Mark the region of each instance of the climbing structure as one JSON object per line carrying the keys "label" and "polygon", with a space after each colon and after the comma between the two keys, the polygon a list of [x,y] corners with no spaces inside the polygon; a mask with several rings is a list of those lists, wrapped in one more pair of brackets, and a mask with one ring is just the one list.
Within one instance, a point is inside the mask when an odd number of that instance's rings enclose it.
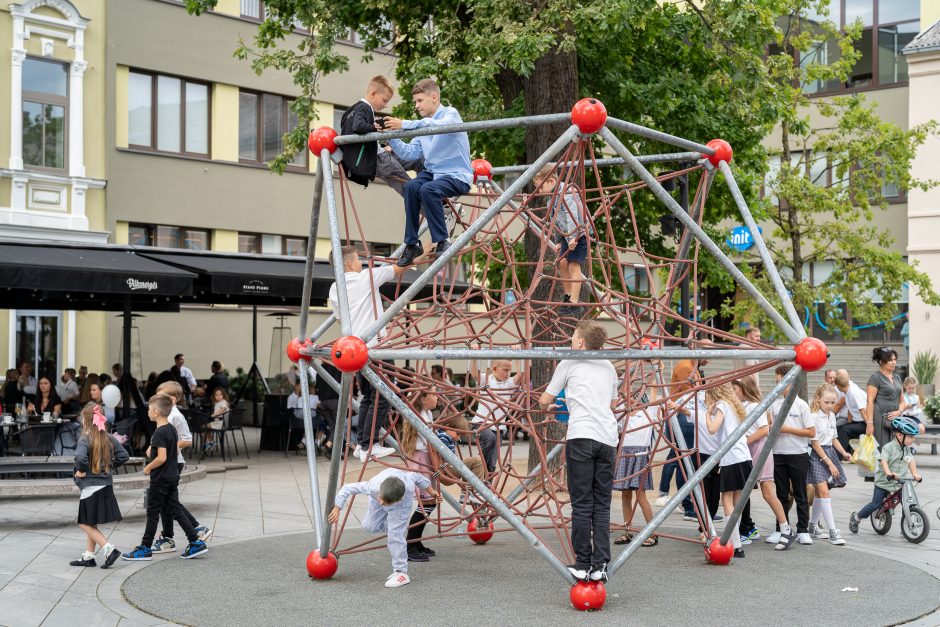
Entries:
{"label": "climbing structure", "polygon": [[[821,368],[828,356],[823,343],[807,337],[730,170],[731,146],[719,139],[703,145],[610,117],[597,99],[578,101],[571,113],[342,137],[326,127],[312,132],[308,146],[320,158],[310,241],[315,243],[321,192],[325,197],[334,257],[344,243],[363,244],[362,217],[342,176],[335,190],[329,157],[342,145],[364,141],[568,121],[572,125],[531,165],[494,169],[482,158],[473,162],[475,184],[468,195],[447,202],[448,224],[453,245],[443,255],[417,267],[417,276],[388,295],[384,313],[361,338],[349,332],[343,268],[336,267],[340,311],[311,333],[307,333],[307,306],[301,309],[301,337],[291,343],[290,356],[318,372],[319,384],[333,385],[341,394],[333,452],[351,436],[348,415],[356,416],[351,391],[354,373],[361,373],[392,405],[381,439],[399,454],[360,462],[334,453],[322,508],[312,452],[308,452],[318,547],[308,557],[308,569],[315,578],[331,577],[337,566],[335,556],[384,547],[384,535],[356,544],[343,542],[344,517],[333,527],[325,519],[341,477],[368,478],[384,466],[423,470],[441,481],[446,502],[431,515],[423,540],[465,535],[482,544],[498,532],[519,532],[572,587],[571,600],[580,610],[603,603],[603,585],[576,583],[564,565],[574,561],[569,532],[570,510],[563,469],[564,432],[554,411],[542,412],[536,402],[548,381],[536,380],[535,363],[570,358],[611,360],[621,375],[616,416],[623,426],[630,415],[643,409],[653,428],[651,465],[663,465],[671,448],[690,480],[609,566],[611,577],[690,492],[702,527],[707,529],[706,554],[714,562],[724,561],[736,511],[721,538],[716,538],[697,485],[737,438],[730,439],[693,473],[694,443],[670,440],[667,425],[677,425],[672,401],[682,403],[689,394],[673,394],[663,373],[663,360],[710,359],[709,375],[697,391],[769,368],[786,359],[798,364],[739,427],[740,436],[803,371]],[[694,282],[701,252],[712,256],[764,310],[794,346],[780,348],[752,342],[717,330],[677,311],[677,291],[684,280]],[[700,227],[710,189],[719,172],[731,191],[785,311],[781,315]],[[578,304],[565,302],[567,242],[554,217],[567,210],[589,242]],[[638,225],[637,207],[654,199],[681,224],[672,252],[650,252]],[[483,423],[477,429],[493,428],[498,438],[499,463],[478,478],[464,461],[483,454],[472,432],[456,416]],[[608,330],[608,340],[601,351],[572,351],[569,347],[572,328],[582,318],[597,318]],[[639,135],[686,151],[635,157],[613,131],[624,137]],[[440,457],[441,467],[433,467],[401,445],[408,422]],[[511,360],[518,385],[497,389],[473,384],[490,378],[492,360]],[[416,398],[433,389],[440,399],[431,422],[421,418]],[[681,177],[692,187],[687,211],[664,187]],[[431,374],[431,363],[469,374],[460,384]],[[433,432],[445,424],[465,442],[450,450]],[[317,341],[332,324],[341,324],[341,339],[322,347]],[[513,443],[524,434],[533,452],[523,460],[514,455]],[[345,374],[335,381],[319,363],[329,359]],[[504,191],[494,180],[500,174],[519,174]],[[371,349],[365,345],[384,326],[387,334]],[[304,411],[308,442],[313,428],[308,404]],[[535,178],[539,184],[535,193],[522,193]],[[786,397],[781,411],[787,412],[793,396]],[[395,261],[373,257],[372,264]],[[314,258],[308,251],[308,275]]]}

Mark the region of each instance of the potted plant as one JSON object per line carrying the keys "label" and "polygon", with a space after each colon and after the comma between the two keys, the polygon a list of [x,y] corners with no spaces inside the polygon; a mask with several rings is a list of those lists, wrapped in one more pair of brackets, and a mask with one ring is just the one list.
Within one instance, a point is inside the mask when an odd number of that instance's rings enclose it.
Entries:
{"label": "potted plant", "polygon": [[261,418],[266,390],[264,381],[259,377],[254,377],[253,386],[249,378],[249,372],[238,366],[235,376],[230,378],[229,388],[228,392],[230,400],[234,401],[241,391],[245,388],[239,399],[238,408],[242,409],[245,417],[250,419],[253,426],[261,426],[254,421],[254,413],[252,406],[256,402],[258,406],[258,418]]}
{"label": "potted plant", "polygon": [[921,399],[926,399],[934,396],[935,392],[934,380],[940,363],[940,359],[931,351],[915,353],[912,365],[913,374],[918,381],[918,385],[917,392]]}
{"label": "potted plant", "polygon": [[924,404],[924,414],[932,423],[936,423],[940,422],[940,395],[933,395],[926,400]]}

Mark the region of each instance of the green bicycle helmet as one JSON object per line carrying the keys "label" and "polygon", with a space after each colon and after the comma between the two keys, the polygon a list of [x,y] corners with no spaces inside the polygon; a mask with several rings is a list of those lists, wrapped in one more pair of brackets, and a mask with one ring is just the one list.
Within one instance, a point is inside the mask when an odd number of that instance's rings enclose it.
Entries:
{"label": "green bicycle helmet", "polygon": [[894,431],[907,435],[915,436],[920,432],[918,423],[912,418],[908,416],[902,415],[892,420],[891,424]]}

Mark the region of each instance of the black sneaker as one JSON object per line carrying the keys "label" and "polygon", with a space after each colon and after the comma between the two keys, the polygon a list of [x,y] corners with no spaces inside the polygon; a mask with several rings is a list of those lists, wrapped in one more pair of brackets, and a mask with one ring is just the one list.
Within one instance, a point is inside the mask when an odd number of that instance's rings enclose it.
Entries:
{"label": "black sneaker", "polygon": [[435,254],[436,257],[439,257],[446,251],[451,247],[451,243],[447,240],[443,240],[437,243]]}
{"label": "black sneaker", "polygon": [[422,247],[418,244],[406,244],[402,253],[396,263],[400,267],[406,267],[412,265],[414,261],[423,251]]}
{"label": "black sneaker", "polygon": [[589,573],[589,577],[590,581],[596,581],[607,582],[608,580],[607,566],[606,562],[601,564],[592,566]]}
{"label": "black sneaker", "polygon": [[745,557],[745,553],[743,549],[744,548],[735,548],[734,551],[733,557],[736,558],[743,558]]}
{"label": "black sneaker", "polygon": [[421,553],[429,557],[433,557],[437,554],[434,550],[427,547],[419,542],[416,546],[417,550]]}
{"label": "black sneaker", "polygon": [[567,568],[572,575],[575,579],[584,581],[588,581],[589,576],[590,568],[583,568],[577,565],[569,565]]}
{"label": "black sneaker", "polygon": [[[69,562],[69,565],[75,567],[96,567],[97,563],[94,557],[86,559],[80,559]],[[120,552],[117,553],[120,555]]]}
{"label": "black sneaker", "polygon": [[104,563],[101,566],[102,569],[106,569],[110,568],[121,555],[121,553],[118,549],[114,548],[107,556]]}
{"label": "black sneaker", "polygon": [[853,511],[850,516],[849,527],[850,531],[854,534],[857,534],[859,530],[859,525],[860,521],[857,517],[857,512]]}
{"label": "black sneaker", "polygon": [[409,562],[430,562],[430,558],[427,554],[422,553],[416,548],[410,548],[407,553],[407,558]]}

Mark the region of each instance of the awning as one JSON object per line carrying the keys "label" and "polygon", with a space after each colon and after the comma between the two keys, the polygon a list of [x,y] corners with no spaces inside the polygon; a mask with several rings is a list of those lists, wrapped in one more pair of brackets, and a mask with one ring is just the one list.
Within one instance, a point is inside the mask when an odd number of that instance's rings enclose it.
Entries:
{"label": "awning", "polygon": [[140,255],[125,247],[82,246],[57,243],[27,243],[1,242],[0,247],[0,304],[5,308],[39,307],[53,309],[121,309],[126,298],[130,296],[135,310],[176,310],[180,299],[192,294],[195,274],[175,267],[171,267]]}

